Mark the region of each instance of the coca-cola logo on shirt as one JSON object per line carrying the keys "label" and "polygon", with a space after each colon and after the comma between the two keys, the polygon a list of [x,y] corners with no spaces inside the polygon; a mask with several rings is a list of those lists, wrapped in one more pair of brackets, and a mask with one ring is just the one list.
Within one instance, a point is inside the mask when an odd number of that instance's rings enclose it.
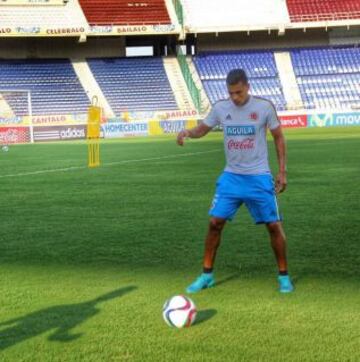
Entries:
{"label": "coca-cola logo on shirt", "polygon": [[228,150],[246,150],[253,149],[255,145],[255,140],[252,138],[246,138],[242,140],[236,140],[232,139],[228,141],[227,146]]}

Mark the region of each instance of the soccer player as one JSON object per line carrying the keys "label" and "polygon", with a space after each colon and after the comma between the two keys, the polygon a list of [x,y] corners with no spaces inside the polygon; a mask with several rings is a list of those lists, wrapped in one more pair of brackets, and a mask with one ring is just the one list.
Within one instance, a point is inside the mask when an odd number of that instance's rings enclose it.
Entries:
{"label": "soccer player", "polygon": [[[209,213],[211,217],[205,242],[203,265],[203,272],[187,289],[187,293],[195,293],[201,290],[215,285],[213,270],[216,253],[220,242],[222,231],[227,221],[232,219],[240,206],[244,203],[256,224],[265,224],[270,236],[271,243],[277,262],[278,272],[279,291],[283,293],[292,292],[294,288],[288,273],[286,254],[286,240],[282,225],[278,207],[276,194],[284,191],[287,185],[286,168],[286,146],[280,123],[273,105],[270,101],[249,94],[249,85],[247,75],[243,69],[233,69],[228,73],[226,81],[229,95],[229,99],[218,101],[213,107],[206,119],[196,127],[189,130],[182,130],[177,136],[178,145],[183,146],[185,138],[199,138],[205,136],[214,126],[221,125],[223,129],[226,160],[226,166],[224,171],[217,180],[215,193]],[[269,167],[266,134],[268,128],[271,132],[276,148],[279,170],[274,183]]]}

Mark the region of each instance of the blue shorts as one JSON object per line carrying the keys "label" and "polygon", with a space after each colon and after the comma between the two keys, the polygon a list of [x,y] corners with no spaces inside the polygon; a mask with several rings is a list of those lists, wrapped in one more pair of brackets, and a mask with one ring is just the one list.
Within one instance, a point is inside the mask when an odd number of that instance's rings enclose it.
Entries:
{"label": "blue shorts", "polygon": [[240,175],[228,172],[223,172],[221,176],[217,180],[215,193],[209,215],[215,217],[231,220],[234,216],[240,206],[244,203],[249,211],[253,219],[256,224],[277,222],[282,220],[279,212],[273,178],[271,174],[255,175]]}

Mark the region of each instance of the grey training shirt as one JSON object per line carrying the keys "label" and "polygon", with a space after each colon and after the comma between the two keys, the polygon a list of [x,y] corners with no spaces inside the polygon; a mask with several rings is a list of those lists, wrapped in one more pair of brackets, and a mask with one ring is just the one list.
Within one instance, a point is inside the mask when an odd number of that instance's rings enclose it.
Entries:
{"label": "grey training shirt", "polygon": [[241,174],[252,175],[265,174],[270,172],[266,136],[267,127],[271,130],[275,129],[281,125],[275,110],[271,102],[262,98],[251,96],[248,101],[244,106],[236,106],[230,99],[217,102],[213,107],[211,111],[204,121],[207,126],[214,127],[218,125],[222,126],[224,134],[224,144],[226,159],[226,164],[225,171]]}

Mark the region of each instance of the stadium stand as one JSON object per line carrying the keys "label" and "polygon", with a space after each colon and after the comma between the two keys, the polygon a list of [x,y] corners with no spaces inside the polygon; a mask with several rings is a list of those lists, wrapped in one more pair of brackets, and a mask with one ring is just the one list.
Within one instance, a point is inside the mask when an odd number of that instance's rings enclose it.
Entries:
{"label": "stadium stand", "polygon": [[248,0],[224,0],[220,1],[210,0],[182,0],[185,17],[185,24],[187,28],[193,31],[199,31],[216,28],[220,31],[226,29],[237,29],[249,27],[265,28],[271,24],[282,24],[290,22],[285,1],[279,0],[251,0],[251,7]]}
{"label": "stadium stand", "polygon": [[[62,60],[0,60],[0,89],[9,89],[14,90],[18,89],[30,91],[32,100],[32,111],[33,115],[40,115],[86,113],[90,102],[75,73],[70,61],[67,58]],[[18,116],[27,115],[28,107],[27,102],[20,98],[18,94],[13,95],[4,92],[3,96],[13,111]],[[26,93],[21,96],[26,98]]]}
{"label": "stadium stand", "polygon": [[251,86],[251,94],[261,96],[272,101],[278,110],[282,110],[286,109],[286,103],[277,71],[273,53],[270,51],[250,51],[248,52],[208,53],[203,53],[193,58],[194,62],[210,101],[213,104],[220,99],[228,98],[228,94],[225,81],[228,71],[234,68],[242,68],[247,72]]}
{"label": "stadium stand", "polygon": [[44,5],[32,4],[32,6],[6,5],[8,4],[6,2],[1,5],[0,10],[0,27],[5,28],[17,28],[26,33],[35,35],[41,28],[60,29],[67,29],[71,28],[76,29],[87,29],[87,24],[86,19],[77,1],[75,0],[69,0],[66,4],[60,5]]}
{"label": "stadium stand", "polygon": [[147,25],[156,24],[170,24],[171,22],[164,0],[143,0],[139,1],[129,0],[79,0],[80,3],[89,24],[94,25],[120,25],[143,24]]}
{"label": "stadium stand", "polygon": [[350,109],[360,107],[360,48],[325,48],[305,49],[291,50],[291,56],[293,65],[297,80],[304,104],[306,109],[323,108],[335,109],[340,108]]}
{"label": "stadium stand", "polygon": [[294,22],[319,21],[330,20],[359,19],[360,19],[360,0],[329,0],[325,1],[321,0],[287,0],[287,5],[291,21]]}
{"label": "stadium stand", "polygon": [[103,93],[107,99],[113,111],[117,114],[128,111],[149,111],[176,110],[179,108],[176,102],[165,71],[162,59],[157,57],[145,58],[140,57],[138,58],[125,58],[87,59],[88,63]]}

